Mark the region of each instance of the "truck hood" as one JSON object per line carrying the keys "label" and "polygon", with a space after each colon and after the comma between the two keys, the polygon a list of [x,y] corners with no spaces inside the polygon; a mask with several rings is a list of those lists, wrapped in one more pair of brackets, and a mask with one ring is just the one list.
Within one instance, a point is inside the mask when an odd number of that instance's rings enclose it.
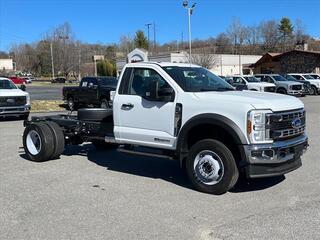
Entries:
{"label": "truck hood", "polygon": [[227,91],[223,92],[202,92],[194,93],[197,98],[201,101],[207,102],[209,101],[213,103],[213,104],[217,103],[226,104],[234,104],[236,107],[236,104],[250,105],[256,109],[270,109],[273,111],[284,111],[302,108],[304,108],[302,101],[295,97],[273,93],[258,92],[252,91]]}
{"label": "truck hood", "polygon": [[28,93],[23,91],[19,89],[0,89],[0,97],[6,97],[21,96],[27,96],[28,94]]}
{"label": "truck hood", "polygon": [[263,87],[273,87],[276,85],[272,83],[262,82],[248,82],[248,86],[252,86]]}
{"label": "truck hood", "polygon": [[277,84],[282,85],[289,85],[287,86],[292,85],[302,85],[304,84],[294,81],[278,81]]}

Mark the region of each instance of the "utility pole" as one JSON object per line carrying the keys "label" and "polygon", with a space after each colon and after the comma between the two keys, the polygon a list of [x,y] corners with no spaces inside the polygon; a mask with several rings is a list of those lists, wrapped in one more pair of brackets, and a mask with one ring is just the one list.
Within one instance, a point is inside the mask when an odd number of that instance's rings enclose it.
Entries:
{"label": "utility pole", "polygon": [[150,47],[150,27],[152,24],[151,23],[148,23],[144,25],[147,27],[147,33],[148,35],[147,34],[148,40],[148,51]]}
{"label": "utility pole", "polygon": [[196,5],[196,3],[194,3],[190,8],[189,5],[188,1],[184,1],[183,4],[183,6],[186,10],[187,8],[188,14],[188,23],[189,39],[189,62],[191,65],[191,53],[192,55],[191,49],[192,45],[191,40],[192,42],[191,37],[191,16]]}
{"label": "utility pole", "polygon": [[52,44],[53,45],[51,40],[50,44],[51,58],[52,72],[52,81],[54,78],[54,74],[55,76],[54,72],[54,68],[53,53],[53,48]]}
{"label": "utility pole", "polygon": [[[65,36],[59,35],[59,39],[62,39],[63,41],[64,46],[63,49],[64,49],[63,52],[63,58],[65,62],[66,59],[66,45],[65,41],[70,38],[68,37],[70,36],[66,35]],[[66,65],[64,64],[63,64],[64,66]]]}
{"label": "utility pole", "polygon": [[79,42],[78,46],[79,50],[79,60],[78,65],[79,63],[79,68],[78,71],[79,69],[78,75],[78,79],[80,82],[81,78],[81,46]]}
{"label": "utility pole", "polygon": [[154,53],[156,53],[156,26],[154,21],[153,24],[153,29],[154,41],[153,46],[154,44],[153,48],[154,46]]}

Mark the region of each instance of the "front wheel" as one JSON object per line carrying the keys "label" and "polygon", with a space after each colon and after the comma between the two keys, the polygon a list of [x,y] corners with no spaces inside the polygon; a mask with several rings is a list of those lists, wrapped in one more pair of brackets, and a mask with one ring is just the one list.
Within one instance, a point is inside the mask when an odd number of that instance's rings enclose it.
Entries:
{"label": "front wheel", "polygon": [[235,162],[234,158],[231,152],[224,144],[219,141],[211,139],[206,139],[198,142],[192,146],[189,152],[187,159],[186,166],[187,174],[194,187],[198,190],[202,192],[209,193],[217,195],[222,194],[226,192],[234,186],[238,179],[239,175],[238,169]]}
{"label": "front wheel", "polygon": [[317,88],[314,86],[312,86],[310,90],[310,95],[317,95]]}
{"label": "front wheel", "polygon": [[286,90],[281,88],[281,89],[278,90],[277,93],[282,94],[287,94],[287,91]]}

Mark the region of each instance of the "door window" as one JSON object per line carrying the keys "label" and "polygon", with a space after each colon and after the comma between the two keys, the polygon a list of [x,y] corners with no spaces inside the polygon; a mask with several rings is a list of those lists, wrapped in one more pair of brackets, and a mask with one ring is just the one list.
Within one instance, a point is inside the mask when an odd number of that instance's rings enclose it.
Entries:
{"label": "door window", "polygon": [[135,68],[133,71],[133,76],[130,83],[129,82],[128,94],[131,95],[137,95],[142,97],[146,96],[146,92],[150,91],[149,90],[149,86],[153,81],[157,81],[160,89],[163,88],[168,88],[170,87],[166,81],[154,70],[153,69],[141,68]]}
{"label": "door window", "polygon": [[241,77],[233,77],[233,82],[236,84],[245,84],[245,83]]}

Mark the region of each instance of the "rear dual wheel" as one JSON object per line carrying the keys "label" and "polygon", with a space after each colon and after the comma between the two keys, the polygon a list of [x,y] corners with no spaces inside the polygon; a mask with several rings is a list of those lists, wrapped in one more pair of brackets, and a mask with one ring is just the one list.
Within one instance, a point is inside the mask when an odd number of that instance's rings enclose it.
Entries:
{"label": "rear dual wheel", "polygon": [[62,153],[63,153],[65,144],[64,137],[63,133],[61,129],[56,123],[52,122],[40,122],[36,123],[32,123],[26,127],[23,136],[23,144],[25,152],[29,159],[36,162],[40,162],[59,158]]}

